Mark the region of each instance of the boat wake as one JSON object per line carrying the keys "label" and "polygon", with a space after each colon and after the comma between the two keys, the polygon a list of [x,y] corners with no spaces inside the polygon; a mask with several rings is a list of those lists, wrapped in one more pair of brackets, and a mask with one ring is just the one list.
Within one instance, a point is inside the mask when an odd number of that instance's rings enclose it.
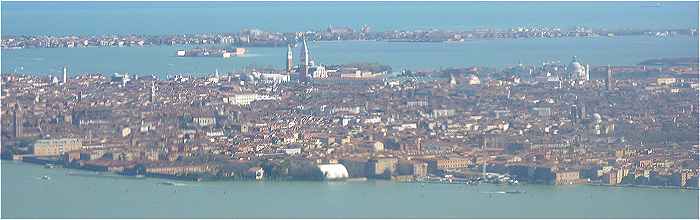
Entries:
{"label": "boat wake", "polygon": [[514,191],[501,191],[487,192],[483,192],[481,193],[488,194],[523,194],[526,192],[524,191],[516,190]]}
{"label": "boat wake", "polygon": [[506,192],[504,191],[498,191],[494,192],[481,192],[484,194],[506,194]]}
{"label": "boat wake", "polygon": [[183,183],[173,182],[160,182],[162,183],[158,183],[162,185],[175,186],[185,186],[187,185]]}

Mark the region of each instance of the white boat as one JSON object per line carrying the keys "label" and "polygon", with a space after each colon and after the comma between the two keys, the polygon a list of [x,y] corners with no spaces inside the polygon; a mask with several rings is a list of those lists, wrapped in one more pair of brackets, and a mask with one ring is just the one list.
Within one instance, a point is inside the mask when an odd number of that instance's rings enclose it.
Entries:
{"label": "white boat", "polygon": [[184,186],[187,185],[183,183],[171,182],[161,182],[160,184],[164,185],[175,186]]}
{"label": "white boat", "polygon": [[48,176],[45,175],[41,177],[41,180],[48,180],[52,179]]}
{"label": "white boat", "polygon": [[47,163],[46,165],[45,163],[45,168],[49,169],[54,168],[55,168],[55,165],[53,164]]}
{"label": "white boat", "polygon": [[497,191],[493,192],[482,192],[485,194],[506,194],[506,192],[504,191]]}
{"label": "white boat", "polygon": [[511,191],[503,191],[487,192],[483,192],[486,194],[521,194],[525,193],[525,191],[515,190]]}

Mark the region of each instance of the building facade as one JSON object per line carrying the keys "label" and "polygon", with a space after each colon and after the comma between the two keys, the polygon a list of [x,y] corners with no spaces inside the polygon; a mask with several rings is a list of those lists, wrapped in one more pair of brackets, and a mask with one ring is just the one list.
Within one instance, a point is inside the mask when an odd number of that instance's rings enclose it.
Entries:
{"label": "building facade", "polygon": [[37,156],[58,156],[62,155],[66,152],[77,151],[82,148],[82,144],[80,140],[75,138],[63,138],[61,139],[51,139],[37,140],[34,144],[32,148],[32,153]]}

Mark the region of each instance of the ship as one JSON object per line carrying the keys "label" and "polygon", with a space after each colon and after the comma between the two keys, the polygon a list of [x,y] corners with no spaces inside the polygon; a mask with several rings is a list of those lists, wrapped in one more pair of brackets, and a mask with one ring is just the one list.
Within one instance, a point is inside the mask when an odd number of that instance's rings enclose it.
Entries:
{"label": "ship", "polygon": [[171,182],[162,182],[159,184],[163,185],[174,186],[184,186],[187,185],[183,183]]}
{"label": "ship", "polygon": [[248,51],[244,48],[233,47],[235,48],[196,48],[188,50],[179,50],[175,53],[177,57],[220,57],[227,58],[239,56],[243,56]]}
{"label": "ship", "polygon": [[526,192],[524,191],[517,190],[513,190],[511,191],[503,191],[487,192],[482,192],[485,194],[523,194]]}
{"label": "ship", "polygon": [[494,192],[483,192],[481,193],[488,194],[506,194],[506,192],[504,191],[496,191]]}

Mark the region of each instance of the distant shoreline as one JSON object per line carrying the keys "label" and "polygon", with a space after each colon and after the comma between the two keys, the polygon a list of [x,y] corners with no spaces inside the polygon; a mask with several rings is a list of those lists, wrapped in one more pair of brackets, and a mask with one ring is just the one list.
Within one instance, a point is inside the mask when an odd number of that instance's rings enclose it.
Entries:
{"label": "distant shoreline", "polygon": [[700,190],[699,188],[693,187],[670,186],[663,186],[645,185],[625,184],[616,185],[602,184],[593,183],[585,184],[585,185],[598,186],[611,187],[632,188],[641,188],[662,189],[670,189],[679,190],[677,189],[684,190],[696,190],[696,191]]}
{"label": "distant shoreline", "polygon": [[[614,38],[632,36],[644,36],[662,39],[677,36],[698,37],[697,28],[692,27],[681,29],[676,28],[666,29],[639,29],[631,30],[625,29],[613,30],[588,28],[571,30],[563,30],[559,28],[529,28],[517,27],[509,29],[479,29],[455,31],[451,30],[411,30],[372,32],[361,32],[351,29],[340,32],[333,32],[329,30],[308,31],[304,36],[309,35],[308,40],[312,42],[372,41],[412,43],[457,43],[481,40],[530,39],[588,38],[599,37]],[[237,47],[282,47],[299,43],[300,38],[296,32],[262,32],[275,37],[270,37],[262,39],[251,39],[250,33],[238,32],[230,33],[216,33],[172,35],[121,34],[113,35],[64,35],[60,36],[28,35],[2,35],[1,49],[48,48],[128,47],[168,46],[173,47],[211,45],[227,45]],[[242,41],[238,38],[244,38],[249,40]]]}

